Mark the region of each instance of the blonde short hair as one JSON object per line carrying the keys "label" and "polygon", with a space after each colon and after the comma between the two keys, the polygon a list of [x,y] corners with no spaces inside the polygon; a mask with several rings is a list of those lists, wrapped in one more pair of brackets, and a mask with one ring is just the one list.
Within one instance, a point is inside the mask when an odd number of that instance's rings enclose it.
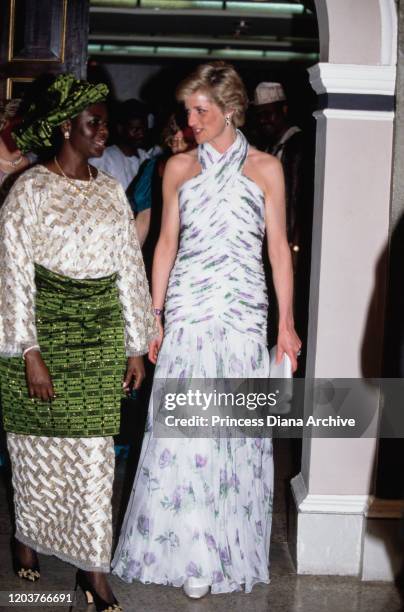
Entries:
{"label": "blonde short hair", "polygon": [[218,105],[222,112],[233,111],[232,117],[232,121],[235,127],[243,126],[245,113],[248,103],[248,97],[243,83],[239,75],[231,64],[221,61],[217,61],[199,65],[196,70],[183,80],[177,88],[176,95],[178,101],[184,102],[185,98],[199,90],[205,92]]}

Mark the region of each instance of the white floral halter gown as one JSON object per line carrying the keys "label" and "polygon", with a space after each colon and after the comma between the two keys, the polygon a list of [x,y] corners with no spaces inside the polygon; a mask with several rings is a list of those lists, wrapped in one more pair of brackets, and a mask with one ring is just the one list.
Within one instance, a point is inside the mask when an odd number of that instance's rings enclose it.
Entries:
{"label": "white floral halter gown", "polygon": [[[128,582],[136,579],[143,582],[181,586],[188,576],[207,577],[213,594],[244,589],[248,593],[256,582],[269,583],[268,564],[273,492],[272,443],[270,439],[240,438],[156,438],[150,430],[145,435],[140,461],[113,564],[113,572]],[[155,372],[155,378],[228,378],[269,377],[269,357],[266,344],[267,298],[261,254],[264,231],[264,197],[259,187],[242,173],[249,146],[244,136],[239,131],[235,143],[222,155],[209,144],[199,145],[198,152],[202,173],[184,183],[179,193],[180,226],[180,246],[170,277],[166,300],[166,322],[165,333]]]}

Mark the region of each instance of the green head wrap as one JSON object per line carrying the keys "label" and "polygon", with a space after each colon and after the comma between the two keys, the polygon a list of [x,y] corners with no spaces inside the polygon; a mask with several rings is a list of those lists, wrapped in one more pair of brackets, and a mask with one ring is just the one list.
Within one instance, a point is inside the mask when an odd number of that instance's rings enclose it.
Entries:
{"label": "green head wrap", "polygon": [[17,146],[24,153],[44,149],[52,146],[52,136],[56,127],[68,119],[73,118],[90,105],[105,100],[109,92],[108,87],[104,84],[91,84],[85,81],[79,81],[71,74],[60,74],[43,94],[40,100],[31,104],[22,124],[13,132]]}

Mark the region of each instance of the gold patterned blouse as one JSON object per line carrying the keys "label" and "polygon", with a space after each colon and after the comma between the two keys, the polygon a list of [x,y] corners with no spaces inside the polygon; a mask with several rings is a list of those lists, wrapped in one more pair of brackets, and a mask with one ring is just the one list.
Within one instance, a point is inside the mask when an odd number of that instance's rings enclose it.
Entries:
{"label": "gold patterned blouse", "polygon": [[0,213],[0,354],[4,356],[20,356],[23,350],[38,343],[35,322],[35,294],[34,263],[39,264],[52,271],[76,279],[95,279],[117,273],[117,284],[125,322],[126,351],[128,356],[144,354],[148,348],[148,343],[156,333],[149,292],[132,212],[122,187],[113,179],[101,171],[91,182],[67,179],[50,171],[42,165],[36,165],[25,172],[16,182],[5,201]]}

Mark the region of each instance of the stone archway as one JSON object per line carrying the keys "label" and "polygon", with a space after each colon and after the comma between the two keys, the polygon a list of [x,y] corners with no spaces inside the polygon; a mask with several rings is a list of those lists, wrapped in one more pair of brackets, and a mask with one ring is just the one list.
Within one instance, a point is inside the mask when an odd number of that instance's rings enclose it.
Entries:
{"label": "stone archway", "polygon": [[319,27],[320,41],[320,61],[336,64],[390,65],[396,65],[397,41],[397,12],[395,0],[314,0],[316,8]]}
{"label": "stone archway", "polygon": [[[315,114],[317,122],[315,186],[309,328],[306,376],[312,378],[357,378],[381,375],[385,291],[387,264],[379,260],[388,243],[389,235],[397,40],[397,22],[395,0],[315,0],[320,32],[320,63],[309,69],[310,81],[319,98],[319,110]],[[364,529],[374,490],[374,469],[377,453],[377,443],[373,438],[350,439],[303,439],[302,472],[291,481],[295,505],[295,531],[291,543],[298,573],[360,575],[367,578],[366,564],[369,557]],[[376,268],[378,273],[378,298],[373,330],[367,346],[372,358],[364,367],[363,345],[369,308],[374,292]],[[369,408],[377,410],[379,399],[377,394],[367,397]]]}

